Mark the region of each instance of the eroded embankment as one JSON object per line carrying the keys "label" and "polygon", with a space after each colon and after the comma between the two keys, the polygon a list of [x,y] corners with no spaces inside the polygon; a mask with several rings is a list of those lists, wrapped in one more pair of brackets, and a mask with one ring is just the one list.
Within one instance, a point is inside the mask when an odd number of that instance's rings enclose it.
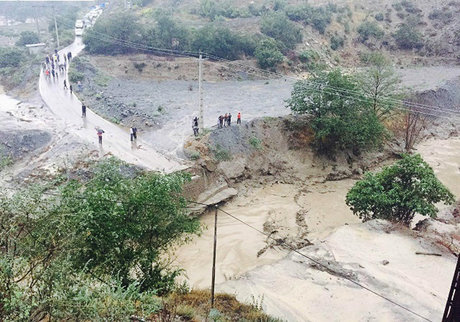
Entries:
{"label": "eroded embankment", "polygon": [[[460,251],[458,220],[452,207],[442,209],[440,221],[431,220],[415,232],[383,222],[360,223],[345,204],[346,193],[365,171],[374,170],[393,161],[402,150],[401,140],[396,140],[382,150],[357,156],[347,152],[340,153],[334,160],[319,156],[308,147],[312,135],[302,125],[306,120],[289,117],[260,119],[212,132],[207,138],[189,142],[184,149],[191,158],[198,158],[200,179],[195,180],[212,190],[214,183],[235,189],[239,194],[221,208],[240,220],[219,212],[218,224],[217,280],[219,290],[236,294],[241,301],[263,300],[263,307],[270,314],[292,320],[331,321],[366,321],[370,319],[397,320],[413,319],[412,315],[369,293],[342,278],[346,276],[404,304],[431,319],[435,319],[442,314],[455,263],[452,253]],[[444,139],[430,139],[419,146],[419,151],[433,167],[441,181],[459,197],[460,187],[460,140],[454,137],[457,125],[432,122],[424,132],[425,140],[440,133]],[[177,253],[178,264],[185,269],[190,284],[195,287],[210,287],[214,212],[203,215],[202,222],[210,228],[190,245],[180,248]],[[319,260],[331,269],[325,269],[298,255],[288,253],[292,246],[308,256]],[[439,253],[442,257],[417,255],[416,252]],[[208,195],[195,193],[205,203]],[[273,237],[269,239],[246,224]],[[356,305],[356,298],[360,298],[362,305]]]}

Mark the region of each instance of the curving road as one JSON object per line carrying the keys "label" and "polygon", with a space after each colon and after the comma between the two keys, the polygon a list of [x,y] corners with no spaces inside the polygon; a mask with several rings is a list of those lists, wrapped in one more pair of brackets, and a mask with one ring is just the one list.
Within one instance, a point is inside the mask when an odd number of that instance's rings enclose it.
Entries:
{"label": "curving road", "polygon": [[[129,129],[123,127],[112,123],[104,119],[87,108],[86,118],[81,118],[81,103],[77,97],[68,90],[64,90],[63,85],[64,76],[68,80],[67,70],[65,76],[61,74],[58,80],[47,79],[42,71],[39,80],[39,89],[42,98],[52,112],[54,114],[65,122],[66,131],[74,133],[85,142],[92,144],[100,151],[100,155],[104,155],[111,154],[124,161],[152,170],[165,172],[169,173],[186,168],[186,165],[171,157],[167,157],[159,153],[151,146],[139,137],[136,144],[132,144],[130,141]],[[84,46],[80,38],[76,38],[74,43],[58,52],[62,56],[64,53],[71,52],[74,58],[83,50]],[[103,144],[99,146],[96,132],[96,128],[102,128],[105,132],[103,136]]]}

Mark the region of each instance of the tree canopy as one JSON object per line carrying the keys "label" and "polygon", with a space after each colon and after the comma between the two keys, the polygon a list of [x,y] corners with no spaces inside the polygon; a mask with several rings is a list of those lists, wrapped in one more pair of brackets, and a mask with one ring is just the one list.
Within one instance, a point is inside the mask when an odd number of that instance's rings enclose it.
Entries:
{"label": "tree canopy", "polygon": [[363,95],[353,77],[343,74],[340,69],[329,72],[320,72],[311,79],[295,83],[291,96],[287,101],[287,105],[293,112],[301,114],[308,114],[312,116],[311,126],[314,133],[314,144],[320,152],[333,153],[340,149],[351,149],[357,152],[363,148],[380,145],[385,129],[372,109],[369,100]]}
{"label": "tree canopy", "polygon": [[354,186],[348,193],[346,197],[346,203],[357,216],[364,221],[377,218],[402,223],[408,226],[416,213],[426,216],[436,217],[437,211],[435,204],[441,202],[449,204],[454,203],[454,198],[452,194],[436,177],[431,167],[418,154],[414,155],[405,154],[400,161],[391,166],[386,166],[380,173],[366,173],[363,179],[357,182]]}
{"label": "tree canopy", "polygon": [[[138,172],[117,161],[111,159],[102,162],[93,169],[90,180],[58,180],[45,186],[36,186],[10,196],[0,192],[0,316],[9,320],[27,320],[41,312],[58,319],[65,316],[87,320],[119,320],[136,312],[139,308],[134,302],[141,299],[152,313],[159,308],[158,300],[151,297],[155,294],[160,295],[171,291],[175,285],[175,278],[181,271],[170,264],[169,251],[189,239],[192,235],[200,232],[199,220],[188,215],[185,208],[187,204],[182,194],[182,185],[189,180],[189,175],[178,173],[166,175]],[[118,303],[107,303],[108,298]]]}

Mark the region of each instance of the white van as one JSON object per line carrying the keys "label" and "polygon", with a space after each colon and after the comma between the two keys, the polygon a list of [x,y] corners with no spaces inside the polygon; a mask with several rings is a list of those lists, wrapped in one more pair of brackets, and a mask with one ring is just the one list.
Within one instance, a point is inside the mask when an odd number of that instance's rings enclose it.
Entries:
{"label": "white van", "polygon": [[77,20],[75,24],[75,35],[77,36],[81,36],[83,35],[84,25],[85,27],[83,20]]}

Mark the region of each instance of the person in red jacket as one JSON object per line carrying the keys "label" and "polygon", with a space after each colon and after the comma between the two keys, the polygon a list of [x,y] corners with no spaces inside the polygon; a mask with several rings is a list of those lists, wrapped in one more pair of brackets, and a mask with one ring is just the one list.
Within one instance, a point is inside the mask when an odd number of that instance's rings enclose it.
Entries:
{"label": "person in red jacket", "polygon": [[237,124],[241,124],[241,114],[242,113],[238,112],[237,117]]}

